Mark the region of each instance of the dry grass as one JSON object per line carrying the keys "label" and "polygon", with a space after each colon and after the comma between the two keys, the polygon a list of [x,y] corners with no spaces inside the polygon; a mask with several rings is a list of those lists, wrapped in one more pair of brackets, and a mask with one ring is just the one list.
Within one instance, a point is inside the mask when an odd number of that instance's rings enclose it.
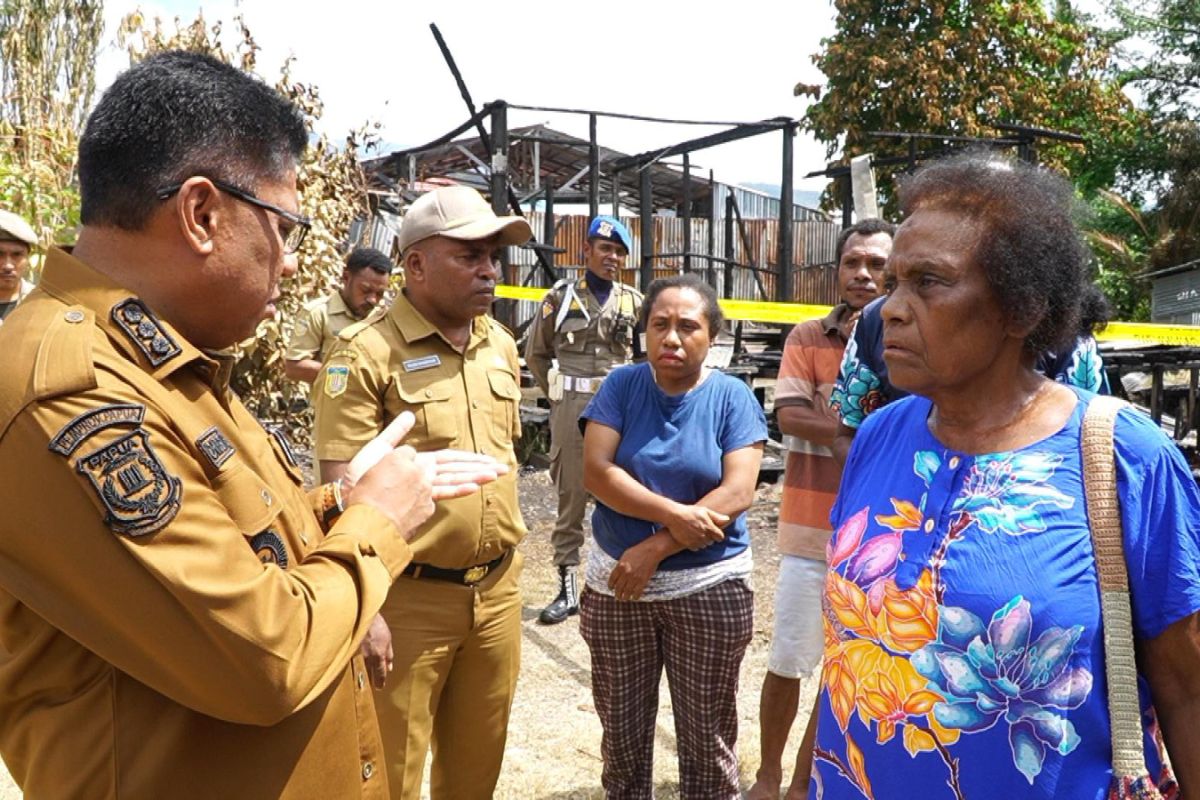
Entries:
{"label": "dry grass", "polygon": [[[531,533],[521,546],[525,555],[522,668],[509,731],[504,769],[495,796],[503,800],[587,800],[604,797],[601,787],[600,725],[591,701],[589,656],[578,630],[578,617],[549,628],[536,624],[537,613],[557,591],[557,575],[552,566],[549,538],[555,512],[555,496],[546,471],[524,474],[521,479],[521,504]],[[772,620],[772,603],[779,560],[774,543],[779,494],[777,487],[762,487],[751,514],[750,524],[755,554],[755,634],[743,663],[739,693],[739,751],[743,789],[748,788],[758,767],[759,747],[758,715],[759,693],[766,665]],[[656,796],[662,800],[678,797],[674,725],[666,683],[661,687],[655,755]],[[811,706],[816,682],[810,679],[803,686],[797,723],[784,758],[785,789],[806,715]],[[22,794],[11,783],[6,772],[0,771],[0,800],[18,800]]]}

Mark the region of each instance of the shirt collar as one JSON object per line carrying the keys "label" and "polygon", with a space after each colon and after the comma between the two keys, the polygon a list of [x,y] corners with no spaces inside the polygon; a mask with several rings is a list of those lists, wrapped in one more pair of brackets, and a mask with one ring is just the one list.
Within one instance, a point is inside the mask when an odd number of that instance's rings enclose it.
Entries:
{"label": "shirt collar", "polygon": [[347,315],[354,319],[359,319],[359,317],[355,316],[346,304],[340,290],[335,290],[330,297],[328,304],[328,313],[331,315]]}
{"label": "shirt collar", "polygon": [[836,334],[840,334],[839,324],[844,315],[849,309],[848,303],[842,302],[833,307],[829,314],[820,320],[821,325],[826,335]]}
{"label": "shirt collar", "polygon": [[215,361],[190,343],[167,322],[159,318],[152,309],[133,293],[64,251],[51,247],[48,252],[40,283],[42,289],[68,305],[79,306],[91,312],[98,326],[103,329],[119,351],[157,379],[161,380],[183,366],[199,360],[220,373]]}
{"label": "shirt collar", "polygon": [[[389,313],[389,317],[407,344],[433,336],[441,338],[447,345],[456,350],[446,337],[413,306],[405,291],[401,290],[397,294]],[[469,350],[488,338],[491,329],[485,314],[473,319],[471,335],[466,349]]]}

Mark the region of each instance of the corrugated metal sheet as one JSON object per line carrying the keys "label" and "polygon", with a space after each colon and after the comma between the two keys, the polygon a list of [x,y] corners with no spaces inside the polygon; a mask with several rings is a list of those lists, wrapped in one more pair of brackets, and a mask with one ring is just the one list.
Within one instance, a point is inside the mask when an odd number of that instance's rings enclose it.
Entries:
{"label": "corrugated metal sheet", "polygon": [[1187,324],[1200,324],[1200,268],[1164,276],[1153,281],[1152,294],[1152,322]]}
{"label": "corrugated metal sheet", "polygon": [[[732,290],[726,293],[726,268],[719,262],[708,262],[702,258],[692,258],[692,270],[712,280],[719,296],[738,299],[774,301],[777,280],[778,220],[744,218],[745,244],[735,225],[734,260],[751,267],[737,267],[732,270]],[[793,226],[793,265],[791,302],[833,305],[837,301],[836,268],[832,261],[839,227],[825,215],[818,214],[807,219],[798,219]],[[554,255],[555,272],[561,277],[577,278],[589,218],[579,215],[557,216],[553,245],[566,251]],[[655,216],[655,253],[674,254],[685,252],[683,218]],[[512,249],[513,262],[505,282],[523,285],[547,285],[547,279],[536,265],[536,256],[530,250]],[[637,285],[641,260],[641,221],[639,217],[621,217],[633,236],[633,247],[620,280]],[[708,253],[708,219],[692,219],[690,252],[704,254]],[[656,260],[655,278],[683,272],[684,260],[680,255]],[[544,214],[534,211],[527,217],[539,239],[543,238]],[[535,303],[518,303],[518,326],[535,312]],[[719,222],[715,243],[716,255],[724,254],[724,220]]]}

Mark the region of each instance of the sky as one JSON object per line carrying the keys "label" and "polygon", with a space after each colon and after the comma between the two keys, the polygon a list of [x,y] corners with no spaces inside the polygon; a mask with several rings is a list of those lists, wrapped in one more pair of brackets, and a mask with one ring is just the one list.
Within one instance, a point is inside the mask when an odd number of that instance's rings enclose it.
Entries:
{"label": "sky", "polygon": [[[477,106],[499,98],[515,104],[609,111],[676,119],[750,121],[779,116],[800,118],[810,100],[792,96],[795,83],[822,83],[822,75],[811,63],[823,37],[833,34],[834,11],[831,0],[740,0],[734,3],[685,3],[618,0],[602,3],[538,0],[505,3],[453,0],[436,3],[343,1],[310,5],[274,0],[162,0],[150,3],[110,0],[105,3],[107,30],[97,64],[97,90],[102,91],[129,62],[114,40],[118,21],[139,7],[146,17],[189,22],[202,10],[207,22],[223,21],[227,37],[234,29],[233,17],[240,12],[259,46],[258,71],[273,82],[284,59],[294,55],[293,78],[318,86],[325,108],[320,130],[336,140],[363,123],[381,123],[381,139],[398,147],[421,144],[454,129],[470,116],[428,26],[438,24]],[[731,183],[780,183],[781,134],[774,133],[693,153],[693,170],[713,170],[716,180]],[[722,129],[599,119],[599,143],[629,153],[655,149]],[[795,188],[820,191],[825,181],[801,177],[826,165],[825,147],[801,131],[795,142]],[[541,123],[587,138],[586,116],[509,110],[509,127]]]}

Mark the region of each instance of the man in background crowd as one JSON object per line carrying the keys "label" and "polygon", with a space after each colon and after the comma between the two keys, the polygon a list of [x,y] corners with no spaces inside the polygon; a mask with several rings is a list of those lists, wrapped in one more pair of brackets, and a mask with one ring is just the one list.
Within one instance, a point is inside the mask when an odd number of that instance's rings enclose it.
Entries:
{"label": "man in background crowd", "polygon": [[19,216],[9,211],[0,210],[0,324],[10,314],[19,302],[33,290],[34,285],[25,279],[29,265],[32,248],[37,245],[37,237],[31,226]]}
{"label": "man in background crowd", "polygon": [[[831,534],[829,516],[841,477],[841,465],[834,460],[831,448],[840,423],[829,402],[845,347],[863,308],[879,295],[884,266],[890,253],[895,226],[877,219],[864,219],[840,233],[835,252],[840,303],[824,319],[808,321],[794,328],[786,341],[773,402],[778,425],[786,440],[788,449],[779,519],[778,542],[781,558],[775,601],[774,631],[760,707],[761,764],[748,797],[752,800],[779,800],[782,780],[781,759],[798,706],[800,680],[821,663],[824,643],[821,604],[826,569],[825,550]],[[787,800],[806,798],[815,728],[811,719],[801,743]]]}
{"label": "man in background crowd", "polygon": [[390,276],[394,269],[392,261],[381,251],[366,247],[357,247],[349,254],[341,278],[342,284],[340,290],[307,303],[298,315],[285,359],[285,373],[289,379],[311,383],[316,380],[322,363],[329,353],[338,334],[349,325],[366,317],[382,300],[388,288]]}

